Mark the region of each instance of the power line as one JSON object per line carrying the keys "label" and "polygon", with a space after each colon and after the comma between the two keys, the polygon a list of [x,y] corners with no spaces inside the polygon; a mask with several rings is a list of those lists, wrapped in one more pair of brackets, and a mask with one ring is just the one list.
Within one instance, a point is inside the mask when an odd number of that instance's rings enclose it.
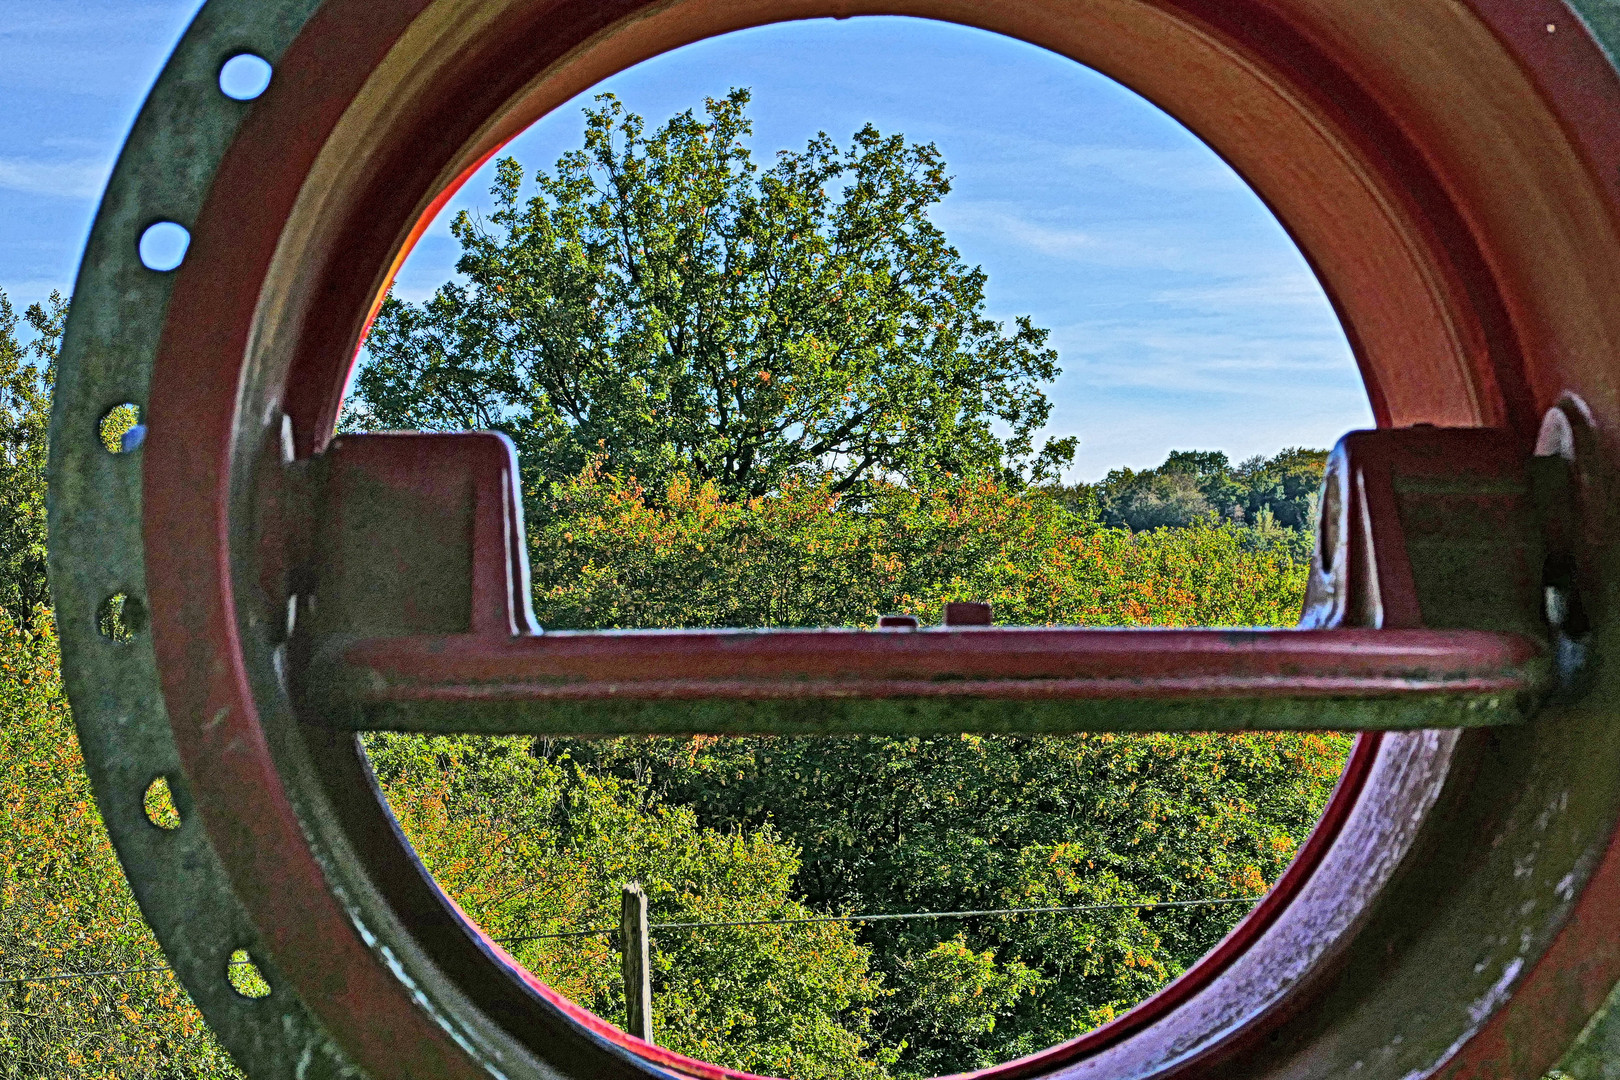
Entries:
{"label": "power line", "polygon": [[[1187,900],[965,910],[937,912],[887,913],[771,919],[650,923],[649,929],[674,930],[708,928],[943,919],[950,919],[1019,914],[1066,913],[1129,909],[1136,910],[1256,903],[1257,897]],[[0,979],[0,986],[41,983],[98,977],[165,972],[173,970],[166,965],[148,967],[76,972],[58,972],[46,975]],[[502,944],[515,944],[540,940],[598,936],[619,932],[617,926],[541,934],[499,937],[492,940]],[[230,961],[231,965],[248,964],[252,961]]]}
{"label": "power line", "polygon": [[[998,915],[1073,912],[1128,909],[1136,910],[1232,904],[1254,904],[1258,898],[1244,897],[1191,900],[989,909],[936,912],[888,913],[779,919],[650,923],[650,929],[691,929],[695,928],[861,922],[962,918]],[[595,936],[618,932],[617,926],[563,932],[494,938],[498,943],[509,944],[548,939]]]}

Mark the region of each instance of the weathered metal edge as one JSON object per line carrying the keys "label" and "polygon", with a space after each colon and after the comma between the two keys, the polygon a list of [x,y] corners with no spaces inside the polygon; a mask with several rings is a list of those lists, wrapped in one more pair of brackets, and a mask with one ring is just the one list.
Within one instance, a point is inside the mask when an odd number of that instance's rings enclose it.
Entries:
{"label": "weathered metal edge", "polygon": [[[168,219],[189,228],[208,193],[215,171],[252,104],[227,98],[217,86],[220,66],[233,55],[250,51],[275,65],[322,0],[209,0],[183,35],[137,117],[104,194],[78,275],[61,354],[50,426],[49,498],[50,572],[65,684],[97,803],[137,900],[180,980],[226,1048],[252,1075],[310,1078],[360,1076],[262,956],[256,959],[272,990],[261,1000],[238,995],[226,978],[226,964],[234,949],[254,951],[255,933],[189,800],[162,695],[149,635],[138,633],[127,643],[112,642],[96,630],[96,614],[103,599],[116,593],[145,598],[140,452],[110,455],[97,438],[98,421],[113,406],[130,402],[145,411],[152,364],[167,311],[174,276],[144,268],[138,257],[139,237],[151,223]],[[156,776],[167,777],[183,822],[173,832],[156,829],[143,814],[143,792]]]}
{"label": "weathered metal edge", "polygon": [[[431,733],[519,734],[591,737],[641,735],[757,735],[804,736],[1007,734],[1012,735],[1070,735],[1082,732],[1244,732],[1290,730],[1399,730],[1505,726],[1521,723],[1534,704],[1518,694],[1460,693],[1413,699],[1235,697],[1194,702],[1141,700],[1020,700],[901,697],[882,699],[744,699],[543,701],[502,699],[500,710],[490,710],[488,700],[373,703],[332,717],[333,726]],[[1256,700],[1264,700],[1263,722],[1255,722]]]}
{"label": "weathered metal edge", "polygon": [[[1620,986],[1618,986],[1578,1036],[1556,1068],[1580,1080],[1620,1080]],[[1615,0],[1565,0],[1616,69],[1620,71],[1620,3]]]}

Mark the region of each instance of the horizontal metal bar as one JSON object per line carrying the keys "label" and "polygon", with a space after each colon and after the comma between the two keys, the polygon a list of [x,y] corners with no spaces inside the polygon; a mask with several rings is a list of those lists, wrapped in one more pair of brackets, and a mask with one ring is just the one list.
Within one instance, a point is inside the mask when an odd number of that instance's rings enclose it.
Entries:
{"label": "horizontal metal bar", "polygon": [[1551,670],[1542,645],[1522,635],[1462,630],[1181,630],[1065,628],[926,629],[922,630],[741,630],[553,632],[535,636],[420,636],[325,642],[308,674],[309,704],[327,722],[346,727],[450,732],[564,734],[824,734],[990,732],[1059,734],[1086,731],[1318,729],[1381,729],[1498,725],[1527,719],[1539,702]]}

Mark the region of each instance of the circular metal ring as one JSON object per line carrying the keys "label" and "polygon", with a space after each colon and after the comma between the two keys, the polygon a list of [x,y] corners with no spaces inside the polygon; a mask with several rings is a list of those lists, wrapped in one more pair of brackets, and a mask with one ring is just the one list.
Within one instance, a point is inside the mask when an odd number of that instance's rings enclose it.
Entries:
{"label": "circular metal ring", "polygon": [[[140,901],[184,983],[231,1051],[254,1076],[733,1076],[631,1039],[540,985],[464,920],[421,869],[378,798],[354,739],[300,722],[287,690],[276,597],[262,595],[258,519],[288,421],[300,456],[325,445],[359,337],[392,270],[453,188],[530,121],[607,75],[667,49],[731,30],[786,19],[883,13],[945,18],[1061,51],[1133,87],[1199,133],[1255,187],[1306,252],[1348,329],[1380,422],[1508,427],[1530,448],[1545,410],[1563,408],[1583,463],[1598,667],[1593,689],[1518,729],[1390,735],[1365,746],[1308,853],[1278,891],[1211,959],[1141,1009],[1074,1042],[989,1071],[992,1076],[1537,1075],[1563,1054],[1620,979],[1620,941],[1610,922],[1620,891],[1620,723],[1613,647],[1604,469],[1620,450],[1620,79],[1589,27],[1557,0],[1019,0],[273,0],[210,0],[180,44],[137,121],[92,231],[64,345],[52,424],[52,577],[68,687],[101,808]],[[142,407],[150,434],[139,453],[108,454],[95,435],[102,415],[126,401]],[[225,96],[217,81],[222,62],[248,51],[272,64],[270,89],[250,103]],[[142,266],[138,238],[160,220],[190,229],[190,247],[176,272]],[[96,611],[113,594],[145,599],[151,630],[120,642],[98,633]],[[168,777],[183,823],[162,833],[146,823],[140,797],[155,776]],[[225,963],[241,947],[262,966],[272,993],[251,1001],[230,990]]]}

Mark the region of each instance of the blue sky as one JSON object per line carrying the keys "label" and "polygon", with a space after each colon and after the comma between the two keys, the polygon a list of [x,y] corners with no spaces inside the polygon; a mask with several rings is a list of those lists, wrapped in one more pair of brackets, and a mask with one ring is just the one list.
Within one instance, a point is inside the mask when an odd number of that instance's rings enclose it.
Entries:
{"label": "blue sky", "polygon": [[[1132,92],[1064,58],[987,33],[909,19],[883,18],[786,24],[729,35],[654,59],[603,84],[654,124],[734,85],[753,89],[758,160],[823,130],[843,141],[864,122],[938,145],[957,180],[934,217],[967,260],[986,267],[992,315],[1028,314],[1050,330],[1065,373],[1050,390],[1055,405],[1048,433],[1081,438],[1073,479],[1096,479],[1113,466],[1154,466],[1173,448],[1220,449],[1237,459],[1291,445],[1328,445],[1342,432],[1372,421],[1343,333],[1302,257],[1252,191],[1192,135]],[[0,0],[0,281],[20,304],[69,287],[102,184],[143,96],[197,4],[195,0]],[[400,276],[399,295],[422,299],[451,274],[457,251],[445,225],[457,208],[487,206],[487,176],[475,177],[426,236]],[[526,165],[547,166],[579,139],[581,98],[545,118],[508,149]]]}

